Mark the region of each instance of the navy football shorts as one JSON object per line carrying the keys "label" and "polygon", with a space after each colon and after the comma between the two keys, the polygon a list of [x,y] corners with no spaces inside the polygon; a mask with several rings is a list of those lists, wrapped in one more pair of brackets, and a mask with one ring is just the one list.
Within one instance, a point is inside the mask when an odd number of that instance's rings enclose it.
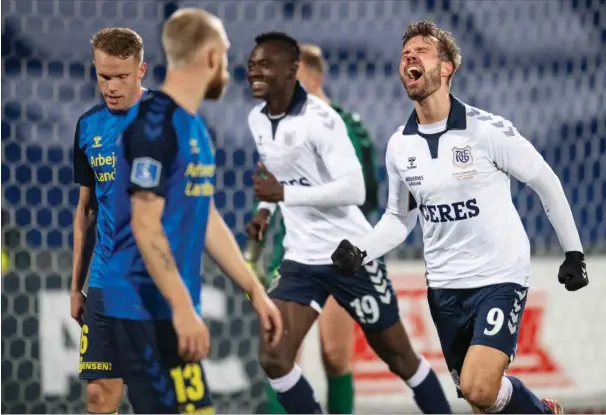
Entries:
{"label": "navy football shorts", "polygon": [[135,413],[158,414],[174,414],[183,413],[214,414],[214,408],[201,362],[185,363],[178,354],[178,341],[171,320],[136,320],[112,319],[112,326],[119,354],[121,369],[128,393],[128,397]]}
{"label": "navy football shorts", "polygon": [[272,298],[310,306],[320,313],[328,297],[332,295],[339,304],[348,311],[355,321],[365,330],[379,330],[392,327],[396,322],[400,320],[398,300],[388,277],[383,260],[375,260],[360,268],[355,275],[343,275],[332,265],[308,265],[288,260],[284,260],[268,291],[268,295]]}
{"label": "navy football shorts", "polygon": [[84,311],[80,342],[80,352],[79,375],[80,379],[89,380],[112,378],[120,378],[119,367],[115,350],[109,318],[105,316],[104,309],[102,289],[90,287],[87,294]]}
{"label": "navy football shorts", "polygon": [[505,283],[470,289],[440,289],[428,288],[428,301],[432,317],[438,333],[446,363],[457,388],[460,398],[459,383],[460,375],[465,357],[470,346],[475,345],[484,345],[501,351],[509,357],[511,364],[515,355],[522,317],[527,298],[528,288],[514,283]]}

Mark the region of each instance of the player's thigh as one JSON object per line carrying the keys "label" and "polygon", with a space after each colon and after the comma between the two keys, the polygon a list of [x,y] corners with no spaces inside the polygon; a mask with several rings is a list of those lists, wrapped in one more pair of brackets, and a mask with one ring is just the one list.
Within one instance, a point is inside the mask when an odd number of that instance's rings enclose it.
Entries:
{"label": "player's thigh", "polygon": [[354,321],[346,310],[338,304],[336,300],[331,295],[327,300],[319,319],[319,326],[323,363],[328,375],[341,375],[347,373],[350,369],[350,364],[353,352],[354,340]]}
{"label": "player's thigh", "polygon": [[429,288],[427,294],[430,311],[441,345],[446,364],[457,389],[458,397],[463,398],[460,388],[461,373],[467,352],[471,344],[473,333],[474,311],[466,306],[470,291],[466,290],[443,289]]}
{"label": "player's thigh", "polygon": [[328,295],[325,289],[315,281],[309,266],[291,261],[283,261],[279,271],[268,290],[268,295],[274,302],[281,313],[284,327],[284,334],[281,342],[274,347],[262,337],[260,347],[260,358],[262,366],[270,376],[275,376],[285,370],[295,361],[297,352],[303,340],[322,309]]}
{"label": "player's thigh", "polygon": [[[83,324],[81,329],[80,346],[79,378],[84,380],[107,379],[113,379],[121,377],[117,360],[117,355],[109,318],[105,316],[103,304],[102,290],[98,288],[89,288],[83,318]],[[114,393],[121,393],[121,391]]]}
{"label": "player's thigh", "polygon": [[528,290],[518,284],[506,283],[479,288],[470,302],[476,310],[473,335],[470,348],[467,354],[461,375],[461,387],[464,393],[471,390],[477,393],[479,388],[484,385],[483,392],[491,394],[498,391],[503,373],[514,359],[520,327]]}
{"label": "player's thigh", "polygon": [[267,292],[270,298],[277,301],[290,302],[313,308],[317,313],[321,312],[328,296],[328,292],[322,284],[318,282],[315,276],[315,267],[288,260],[284,260],[281,264],[279,270],[275,274]]}
{"label": "player's thigh", "polygon": [[128,396],[135,413],[215,413],[203,368],[201,362],[184,362],[178,353],[178,340],[171,321],[142,321],[113,319],[114,335],[119,339],[117,343],[120,351],[120,360],[124,381],[127,386]]}
{"label": "player's thigh", "polygon": [[520,326],[527,298],[528,288],[512,283],[497,284],[481,288],[475,295],[474,303],[476,311],[476,316],[474,324],[474,332],[471,344],[486,346],[500,351],[512,361],[515,355]]}

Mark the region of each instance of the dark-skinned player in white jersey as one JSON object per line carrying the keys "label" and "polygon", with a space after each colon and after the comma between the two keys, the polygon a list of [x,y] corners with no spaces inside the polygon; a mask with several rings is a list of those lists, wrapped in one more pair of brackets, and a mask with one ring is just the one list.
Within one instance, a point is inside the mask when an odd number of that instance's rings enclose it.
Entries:
{"label": "dark-skinned player in white jersey", "polygon": [[328,103],[306,92],[296,79],[300,53],[298,42],[287,34],[274,32],[258,36],[248,62],[248,79],[255,97],[264,101],[250,112],[248,122],[262,161],[258,174],[253,177],[255,194],[261,202],[258,212],[246,229],[251,238],[262,238],[272,211],[279,205],[286,228],[284,259],[268,293],[282,314],[284,325],[284,337],[277,347],[262,340],[260,354],[261,364],[287,413],[320,413],[321,409],[315,398],[311,387],[295,362],[297,352],[305,336],[318,317],[328,297],[332,296],[360,324],[371,346],[378,355],[413,391],[415,400],[424,413],[449,413],[450,409],[436,375],[427,362],[413,350],[401,321],[396,296],[380,258],[359,269],[355,275],[343,275],[331,265],[330,253],[342,238],[363,236],[372,229],[358,206],[365,202],[365,189],[362,169],[342,119]]}

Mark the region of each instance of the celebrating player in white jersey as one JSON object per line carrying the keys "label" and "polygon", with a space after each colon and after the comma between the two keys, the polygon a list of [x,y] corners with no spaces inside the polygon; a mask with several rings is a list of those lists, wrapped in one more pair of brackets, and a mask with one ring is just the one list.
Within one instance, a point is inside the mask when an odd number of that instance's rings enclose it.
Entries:
{"label": "celebrating player in white jersey", "polygon": [[321,311],[326,299],[331,295],[347,310],[363,329],[370,345],[392,370],[413,389],[416,401],[424,413],[449,413],[450,409],[436,376],[426,361],[413,351],[399,316],[397,299],[381,260],[370,261],[354,275],[342,275],[331,264],[330,252],[342,238],[361,238],[372,229],[358,207],[366,200],[362,169],[346,131],[345,124],[336,111],[319,98],[309,95],[296,80],[300,51],[297,41],[281,32],[259,35],[248,62],[248,77],[254,96],[266,101],[251,110],[249,124],[262,161],[258,174],[253,177],[255,194],[262,202],[255,217],[246,228],[251,237],[261,239],[274,209],[279,204],[286,227],[284,260],[268,292],[282,313],[285,329],[283,340],[277,347],[262,339],[260,355],[261,364],[287,413],[320,413],[321,409],[315,398],[311,387],[295,363],[296,354],[305,336]]}
{"label": "celebrating player in white jersey", "polygon": [[562,413],[562,408],[555,400],[539,400],[518,378],[503,375],[515,355],[518,332],[527,294],[530,269],[530,248],[528,239],[511,198],[509,174],[537,191],[566,255],[557,278],[570,291],[578,290],[588,284],[581,243],[568,202],[556,175],[531,144],[505,119],[464,104],[449,94],[451,78],[461,62],[460,52],[451,34],[438,28],[431,22],[424,21],[410,25],[404,35],[400,67],[400,77],[408,95],[415,102],[415,109],[405,125],[395,132],[388,143],[386,162],[389,181],[389,197],[387,211],[371,233],[362,239],[343,240],[333,255],[334,264],[344,272],[355,272],[361,265],[385,254],[403,242],[419,218],[423,232],[429,304],[447,364],[459,392],[477,411],[489,413]]}

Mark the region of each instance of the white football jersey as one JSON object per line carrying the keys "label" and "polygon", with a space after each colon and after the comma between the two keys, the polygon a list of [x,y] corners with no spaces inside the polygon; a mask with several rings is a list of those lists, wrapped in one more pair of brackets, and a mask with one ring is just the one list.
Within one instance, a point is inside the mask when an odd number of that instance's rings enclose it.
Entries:
{"label": "white football jersey", "polygon": [[396,179],[401,186],[401,197],[411,197],[409,210],[417,207],[424,240],[424,255],[429,286],[437,288],[471,288],[498,283],[513,282],[527,287],[530,269],[530,247],[528,238],[512,200],[509,174],[524,182],[533,179],[545,162],[533,146],[517,132],[510,122],[500,117],[463,104],[451,96],[451,109],[448,119],[432,125],[418,125],[415,111],[405,125],[399,128],[389,140],[386,159],[390,180]]}
{"label": "white football jersey", "polygon": [[[253,108],[248,117],[248,123],[256,144],[261,160],[267,168],[287,188],[293,186],[319,186],[330,182],[357,169],[361,171],[361,167],[343,121],[334,109],[317,97],[307,94],[304,89],[298,85],[290,109],[280,117],[270,117],[264,103]],[[315,206],[292,206],[285,195],[285,202],[278,203],[284,219],[286,231],[284,241],[285,259],[311,265],[332,264],[330,256],[342,239],[358,238],[368,233],[372,228],[359,208],[355,206],[321,207]]]}

